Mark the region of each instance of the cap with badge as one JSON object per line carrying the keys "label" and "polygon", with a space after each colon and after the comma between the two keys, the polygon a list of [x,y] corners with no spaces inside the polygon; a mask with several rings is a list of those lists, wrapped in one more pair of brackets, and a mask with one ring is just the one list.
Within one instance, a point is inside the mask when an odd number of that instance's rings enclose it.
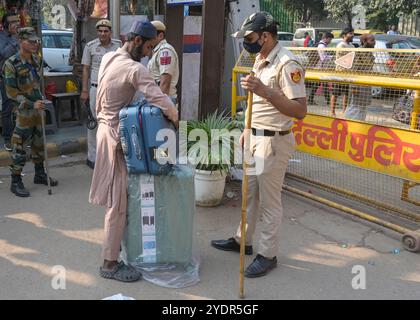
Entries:
{"label": "cap with badge", "polygon": [[18,32],[18,38],[22,40],[39,41],[40,39],[37,34],[34,28],[30,27],[25,27],[27,28],[20,28]]}
{"label": "cap with badge", "polygon": [[133,33],[148,39],[152,39],[156,38],[157,34],[157,30],[156,28],[151,22],[147,21],[135,21],[131,27],[129,33]]}
{"label": "cap with badge", "polygon": [[243,38],[247,36],[253,32],[261,31],[275,23],[277,24],[272,15],[267,12],[262,12],[254,13],[246,19],[242,25],[240,30],[232,35],[233,37],[238,38]]}
{"label": "cap with badge", "polygon": [[111,29],[112,27],[112,25],[110,21],[106,19],[103,19],[99,20],[96,24],[96,28],[103,27],[107,27]]}
{"label": "cap with badge", "polygon": [[151,22],[153,25],[157,30],[157,31],[161,31],[166,32],[166,28],[165,24],[160,21],[156,20]]}

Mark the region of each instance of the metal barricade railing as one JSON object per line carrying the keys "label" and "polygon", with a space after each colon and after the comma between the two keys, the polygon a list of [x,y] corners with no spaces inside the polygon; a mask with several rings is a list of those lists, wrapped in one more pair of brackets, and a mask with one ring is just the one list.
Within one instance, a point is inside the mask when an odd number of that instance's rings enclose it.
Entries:
{"label": "metal barricade railing", "polygon": [[[297,151],[289,165],[288,176],[310,184],[315,184],[320,187],[386,210],[415,222],[420,222],[420,54],[420,50],[343,49],[289,48],[305,68],[305,80],[308,102],[308,115],[304,120],[296,121],[293,129],[297,143]],[[236,105],[246,98],[237,95],[238,75],[250,73],[255,57],[243,51],[233,70],[232,85],[232,116],[236,116]]]}

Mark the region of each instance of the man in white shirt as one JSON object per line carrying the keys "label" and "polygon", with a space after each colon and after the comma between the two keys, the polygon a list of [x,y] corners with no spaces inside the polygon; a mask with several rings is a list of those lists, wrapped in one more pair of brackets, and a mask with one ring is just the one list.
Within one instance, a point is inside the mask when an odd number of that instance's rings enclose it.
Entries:
{"label": "man in white shirt", "polygon": [[[326,68],[329,61],[331,61],[333,57],[331,54],[328,54],[328,51],[325,50],[331,42],[334,37],[333,33],[327,32],[322,36],[322,40],[318,44],[318,51],[318,61],[316,64],[316,69]],[[330,96],[329,87],[327,83],[313,83],[310,89],[310,93],[308,99],[308,104],[315,105],[314,97],[316,92],[320,86],[322,86],[322,90],[327,103],[331,102],[330,101]]]}
{"label": "man in white shirt", "polygon": [[[332,116],[335,117],[336,115],[335,111],[336,97],[343,95],[342,106],[343,112],[345,112],[347,105],[347,101],[349,86],[345,84],[335,84],[333,94],[331,97],[330,110]],[[341,32],[342,41],[337,45],[337,49],[342,48],[355,48],[352,43],[354,36],[354,28],[347,27]],[[349,53],[348,51],[341,51],[343,52],[338,51],[336,55],[336,60],[343,56]],[[339,71],[345,71],[346,69],[337,65],[336,70]]]}

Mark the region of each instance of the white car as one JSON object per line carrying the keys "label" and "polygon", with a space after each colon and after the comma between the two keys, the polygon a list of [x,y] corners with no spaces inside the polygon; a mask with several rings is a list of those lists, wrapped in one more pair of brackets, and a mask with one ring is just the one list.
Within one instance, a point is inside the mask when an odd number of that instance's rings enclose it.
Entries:
{"label": "white car", "polygon": [[43,58],[47,65],[52,69],[68,64],[69,55],[73,38],[73,32],[65,30],[57,30],[47,29],[42,31]]}
{"label": "white car", "polygon": [[282,47],[292,47],[293,40],[294,34],[289,32],[284,32],[280,31],[276,34],[278,35],[278,40],[280,43]]}

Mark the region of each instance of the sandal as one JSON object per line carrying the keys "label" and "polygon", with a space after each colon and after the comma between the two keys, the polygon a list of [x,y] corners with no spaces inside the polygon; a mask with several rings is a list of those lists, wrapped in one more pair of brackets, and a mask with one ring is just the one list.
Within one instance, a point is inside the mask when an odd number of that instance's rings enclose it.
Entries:
{"label": "sandal", "polygon": [[127,265],[122,261],[121,261],[111,270],[106,270],[102,268],[104,267],[100,267],[99,275],[104,278],[107,279],[111,279],[123,282],[133,282],[137,281],[141,279],[142,275],[140,272],[133,268]]}

